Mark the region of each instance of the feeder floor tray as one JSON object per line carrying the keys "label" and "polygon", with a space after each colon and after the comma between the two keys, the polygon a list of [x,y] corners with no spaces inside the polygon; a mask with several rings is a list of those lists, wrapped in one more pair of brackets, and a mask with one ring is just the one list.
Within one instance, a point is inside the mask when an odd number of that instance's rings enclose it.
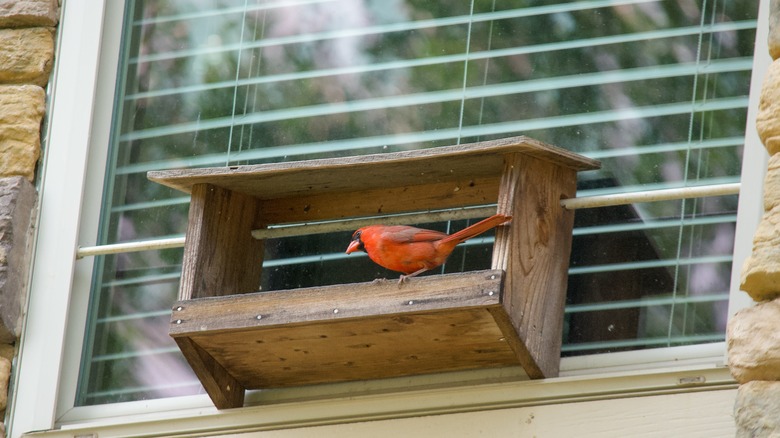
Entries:
{"label": "feeder floor tray", "polygon": [[419,277],[398,285],[396,280],[202,298],[177,302],[174,306],[170,334],[175,338],[190,361],[207,357],[246,390],[378,378],[479,368],[521,365],[521,359],[513,347],[521,343],[502,304],[503,270],[485,270],[465,273]]}

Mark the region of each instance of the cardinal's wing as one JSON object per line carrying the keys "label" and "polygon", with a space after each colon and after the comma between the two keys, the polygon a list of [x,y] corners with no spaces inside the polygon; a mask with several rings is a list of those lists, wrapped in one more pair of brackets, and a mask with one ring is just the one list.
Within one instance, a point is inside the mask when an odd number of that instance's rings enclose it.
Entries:
{"label": "cardinal's wing", "polygon": [[391,226],[386,228],[382,234],[383,239],[397,243],[428,242],[437,241],[447,236],[447,234],[441,232],[408,226]]}

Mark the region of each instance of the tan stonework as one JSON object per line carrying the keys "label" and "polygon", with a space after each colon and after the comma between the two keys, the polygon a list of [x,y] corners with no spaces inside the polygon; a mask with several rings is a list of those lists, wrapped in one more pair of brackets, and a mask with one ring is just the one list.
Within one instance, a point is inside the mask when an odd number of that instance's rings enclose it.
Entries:
{"label": "tan stonework", "polygon": [[36,26],[51,27],[56,25],[58,20],[58,7],[57,0],[0,0],[0,27],[31,27]]}
{"label": "tan stonework", "polygon": [[753,250],[749,258],[745,261],[741,274],[741,281],[740,288],[751,296],[754,301],[767,301],[780,296],[780,207],[776,207],[764,214],[754,235]]}
{"label": "tan stonework", "polygon": [[33,84],[41,86],[45,86],[48,81],[52,65],[54,50],[54,38],[51,28],[24,28],[22,29],[0,29],[0,83],[9,84]]}
{"label": "tan stonework", "polygon": [[40,154],[40,128],[45,109],[45,92],[41,87],[33,85],[8,85],[0,87],[0,176],[23,176],[32,181],[34,177],[35,167]]}
{"label": "tan stonework", "polygon": [[5,344],[0,344],[0,357],[7,359],[10,361],[14,358],[16,351],[15,352],[15,348],[13,345]]}
{"label": "tan stonework", "polygon": [[770,154],[773,155],[780,150],[780,60],[776,60],[771,64],[766,76],[760,95],[759,109],[757,116],[756,128],[761,139]]}
{"label": "tan stonework", "polygon": [[11,361],[5,358],[0,357],[0,410],[4,410],[7,406],[8,392],[8,385],[10,376],[11,368]]}
{"label": "tan stonework", "polygon": [[735,419],[737,429],[736,438],[778,437],[777,433],[780,429],[780,390],[780,382],[752,381],[739,387],[734,409]]}
{"label": "tan stonework", "polygon": [[764,202],[764,208],[766,212],[771,210],[780,204],[780,154],[775,154],[769,158],[767,173],[765,179],[763,188]]}
{"label": "tan stonework", "polygon": [[761,92],[756,127],[760,137],[770,155],[764,186],[764,215],[754,236],[753,251],[742,267],[741,286],[757,304],[736,313],[729,321],[726,334],[729,366],[732,375],[740,384],[734,410],[734,418],[737,428],[736,437],[780,437],[780,329],[780,240],[780,153],[780,93],[780,35],[780,0],[771,0],[768,43],[770,56],[775,59],[767,72]]}
{"label": "tan stonework", "polygon": [[729,321],[727,329],[727,338],[728,360],[731,373],[736,380],[741,383],[758,380],[769,381],[780,381],[780,330],[778,330],[778,321],[780,321],[780,299],[762,303],[739,311]]}
{"label": "tan stonework", "polygon": [[[33,184],[20,176],[0,178],[0,268],[0,317],[0,344],[13,344],[21,334],[23,306],[26,301],[26,295],[30,262],[30,254],[28,250],[32,241],[31,234],[37,195]],[[0,348],[0,356],[5,357],[9,352],[7,348]]]}
{"label": "tan stonework", "polygon": [[770,3],[769,30],[768,41],[769,54],[773,59],[778,59],[780,56],[780,2],[773,0]]}

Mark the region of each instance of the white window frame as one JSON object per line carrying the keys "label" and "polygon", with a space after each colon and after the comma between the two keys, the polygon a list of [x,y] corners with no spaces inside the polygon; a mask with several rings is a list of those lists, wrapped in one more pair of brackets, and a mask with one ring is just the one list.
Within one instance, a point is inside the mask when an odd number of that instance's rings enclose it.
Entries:
{"label": "white window frame", "polygon": [[[537,381],[515,381],[510,371],[469,372],[367,382],[263,391],[249,394],[248,401],[259,406],[217,412],[206,395],[80,407],[74,405],[91,279],[92,259],[74,260],[77,247],[94,245],[99,213],[113,105],[125,1],[109,0],[65,0],[63,4],[54,77],[51,84],[45,152],[41,175],[37,235],[26,318],[15,367],[7,424],[9,437],[18,437],[28,431],[53,430],[43,436],[69,436],[91,433],[141,434],[152,431],[163,435],[197,431],[257,430],[462,411],[615,397],[735,387],[725,365],[725,343],[566,358],[562,359],[562,377]],[[741,266],[751,251],[752,237],[763,211],[761,189],[768,157],[754,129],[761,83],[770,63],[767,45],[769,0],[762,0],[760,5],[744,153],[741,194],[739,204],[728,317],[752,303],[745,293],[738,291]]]}

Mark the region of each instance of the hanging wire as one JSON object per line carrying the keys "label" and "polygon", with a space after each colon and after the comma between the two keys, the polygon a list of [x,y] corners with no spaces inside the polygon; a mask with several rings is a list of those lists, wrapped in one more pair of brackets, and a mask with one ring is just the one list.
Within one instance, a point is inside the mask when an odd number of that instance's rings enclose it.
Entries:
{"label": "hanging wire", "polygon": [[[709,96],[716,97],[716,83],[711,83],[710,78],[710,74],[706,69],[711,65],[713,45],[714,33],[710,31],[709,38],[709,42],[704,60],[703,86],[701,88],[702,104],[706,103]],[[680,326],[683,335],[687,333],[689,324],[695,324],[695,315],[689,315],[691,312],[691,306],[684,304],[682,313]],[[692,265],[685,266],[685,273],[687,281],[685,283],[685,297],[679,299],[678,303],[697,291],[691,289],[691,281],[693,273],[696,267]],[[686,257],[690,258],[694,252],[694,245],[696,241],[701,243],[701,237],[695,240],[695,235],[701,227],[690,227],[688,233],[689,237]],[[700,123],[698,135],[698,142],[704,141],[705,130],[708,129],[712,130],[713,125],[711,119],[709,123],[705,123],[706,113],[700,114]],[[706,152],[699,149],[696,153],[697,159],[696,164],[695,179],[700,180],[704,166],[703,160]],[[700,208],[701,201],[698,199],[692,199],[690,209],[692,219],[695,219]],[[714,25],[716,20],[717,0],[712,5],[710,22],[710,26]],[[690,129],[691,138],[694,130]],[[712,119],[712,113],[709,113],[709,118]],[[690,317],[694,320],[689,322]],[[702,43],[700,40],[700,48]]]}
{"label": "hanging wire", "polygon": [[[267,10],[263,10],[262,15],[261,31],[260,36],[260,40],[263,40],[265,37],[266,23],[268,12]],[[252,112],[255,113],[257,109],[258,94],[257,90],[260,86],[259,83],[254,83],[253,88],[254,89],[252,107]],[[247,144],[249,150],[253,144],[254,134],[254,127],[255,127],[254,123],[250,129],[248,141]],[[263,59],[262,55],[262,51],[258,51],[257,58],[258,58],[257,65],[257,71],[259,75],[260,69],[260,65]],[[255,37],[257,40],[256,29],[257,29],[255,26]]]}
{"label": "hanging wire", "polygon": [[[489,22],[488,33],[488,38],[486,51],[490,51],[492,47],[493,29],[495,21],[494,19]],[[483,95],[480,99],[480,107],[478,117],[477,125],[482,125],[482,123],[484,112],[484,107],[486,98]],[[482,86],[486,86],[490,62],[491,58],[489,57],[485,59],[485,63]],[[468,250],[464,249],[461,253],[460,268],[461,272],[465,270],[465,266]],[[496,0],[493,0],[491,8],[491,13],[495,13]],[[462,123],[464,105],[462,100],[461,111],[461,125]],[[480,141],[482,136],[478,136],[475,141]],[[460,137],[460,131],[459,133],[459,139]]]}
{"label": "hanging wire", "polygon": [[467,30],[467,34],[465,52],[463,74],[462,92],[459,119],[457,141],[458,146],[461,142],[461,138],[465,108],[465,102],[467,86],[467,78],[469,59],[472,28],[474,13],[474,0],[471,0],[470,6],[469,19]]}
{"label": "hanging wire", "polygon": [[[693,77],[693,81],[691,103],[688,132],[688,145],[683,163],[683,182],[687,185],[689,178],[689,166],[692,150],[693,132],[696,115],[695,107],[697,103],[697,96],[702,49],[704,35],[704,28],[706,21],[706,15],[708,0],[704,0],[702,4],[698,38],[696,53],[696,73]],[[682,199],[680,209],[680,222],[677,243],[676,261],[673,278],[672,296],[667,333],[667,346],[671,346],[672,334],[674,330],[674,315],[680,284],[682,243],[684,234],[684,221],[687,204],[686,199]],[[706,92],[702,99],[706,100]],[[689,267],[687,274],[690,273]]]}
{"label": "hanging wire", "polygon": [[[493,32],[495,20],[491,20],[489,25],[488,34],[488,40],[487,45],[486,52],[490,52],[492,49],[492,44]],[[490,56],[485,59],[485,67],[484,69],[482,86],[485,87],[487,83],[488,74],[490,63],[492,59]],[[486,100],[484,96],[480,100],[480,107],[478,121],[477,125],[482,125],[485,100]],[[491,13],[495,13],[496,0],[493,0],[491,8]],[[481,136],[476,137],[476,141],[481,141]]]}
{"label": "hanging wire", "polygon": [[230,158],[232,146],[233,133],[235,124],[237,101],[238,92],[241,68],[241,61],[244,44],[244,35],[246,19],[246,14],[248,6],[248,0],[245,0],[241,18],[240,42],[239,43],[236,65],[235,84],[233,88],[233,97],[230,126],[228,140],[228,148],[226,156],[226,162],[225,166],[230,166]]}
{"label": "hanging wire", "polygon": [[[259,86],[257,82],[247,86],[246,89],[243,114],[247,114],[249,107],[250,91],[252,95],[251,113],[256,113],[258,95],[257,90]],[[259,76],[262,59],[262,48],[253,49],[247,78],[252,78],[254,73]],[[253,41],[258,41],[258,25],[260,14],[262,14],[262,20],[260,24],[260,36],[259,40],[263,40],[265,33],[265,27],[268,10],[263,8],[259,14],[255,13],[253,29]],[[240,157],[244,144],[244,133],[246,128],[249,131],[246,144],[248,149],[251,149],[254,133],[254,123],[248,127],[242,123],[237,156]],[[233,164],[241,164],[237,162]]]}
{"label": "hanging wire", "polygon": [[[459,115],[457,139],[456,142],[457,145],[461,144],[463,122],[465,110],[465,103],[467,86],[468,68],[470,49],[474,11],[474,0],[471,0],[470,4],[469,19],[468,23],[464,61],[460,111]],[[450,220],[447,223],[445,232],[449,234],[452,225]],[[439,271],[443,274],[445,271],[447,263],[445,262],[440,266]]]}

